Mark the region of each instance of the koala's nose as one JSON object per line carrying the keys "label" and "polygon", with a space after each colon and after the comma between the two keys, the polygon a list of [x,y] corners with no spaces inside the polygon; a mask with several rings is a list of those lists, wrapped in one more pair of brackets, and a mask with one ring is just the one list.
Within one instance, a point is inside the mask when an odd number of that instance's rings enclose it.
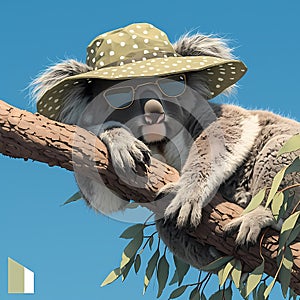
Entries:
{"label": "koala's nose", "polygon": [[144,116],[145,122],[150,125],[153,124],[161,123],[164,121],[165,117],[165,115],[163,107],[159,101],[154,99],[150,99],[145,103],[144,108],[145,115]]}

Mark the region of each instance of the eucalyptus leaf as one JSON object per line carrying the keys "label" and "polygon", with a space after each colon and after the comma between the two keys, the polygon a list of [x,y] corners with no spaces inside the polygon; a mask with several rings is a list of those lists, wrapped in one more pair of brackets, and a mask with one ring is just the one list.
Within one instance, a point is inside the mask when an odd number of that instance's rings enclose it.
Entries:
{"label": "eucalyptus leaf", "polygon": [[74,194],[68,199],[63,203],[63,206],[72,202],[74,202],[82,199],[82,195],[80,191],[79,191]]}
{"label": "eucalyptus leaf", "polygon": [[265,299],[264,296],[264,292],[267,286],[265,282],[264,282],[260,284],[257,290],[256,297],[256,298],[253,299],[255,300],[261,300]]}
{"label": "eucalyptus leaf", "polygon": [[287,169],[286,171],[286,175],[287,174],[294,172],[300,172],[300,159],[298,156]]}
{"label": "eucalyptus leaf", "polygon": [[222,300],[224,299],[223,295],[224,297],[224,291],[222,290],[220,290],[216,292],[210,296],[209,300]]}
{"label": "eucalyptus leaf", "polygon": [[169,281],[169,285],[174,285],[172,284],[178,283],[178,275],[176,269],[174,273],[174,274],[170,282]]}
{"label": "eucalyptus leaf", "polygon": [[224,294],[224,299],[228,300],[226,299],[231,300],[232,298],[232,291],[231,284],[229,287],[225,289]]}
{"label": "eucalyptus leaf", "polygon": [[145,225],[143,224],[136,224],[127,228],[120,236],[120,238],[126,239],[130,239],[134,238],[137,234],[139,234],[144,231]]}
{"label": "eucalyptus leaf", "polygon": [[223,270],[224,270],[222,274],[221,278],[219,278],[219,283],[220,281],[219,285],[222,286],[225,282],[229,275],[229,274],[234,267],[235,261],[235,259],[232,259],[232,260],[228,262],[226,266],[225,266]]}
{"label": "eucalyptus leaf", "polygon": [[282,265],[280,269],[279,276],[279,280],[281,284],[282,294],[283,292],[284,297],[286,297],[288,289],[290,284],[291,276],[291,272],[293,265],[293,256],[290,248],[288,247],[287,247],[284,252],[282,259],[283,261]]}
{"label": "eucalyptus leaf", "polygon": [[143,234],[144,233],[140,232],[136,235],[135,234],[135,238],[130,241],[130,242],[125,248],[122,254],[122,260],[120,266],[120,268],[123,268],[136,254],[138,250],[141,246],[143,241]]}
{"label": "eucalyptus leaf", "polygon": [[134,261],[133,257],[131,260],[130,258],[130,260],[123,269],[121,269],[122,276],[122,280],[123,282],[126,278],[130,270],[133,265]]}
{"label": "eucalyptus leaf", "polygon": [[198,289],[198,287],[197,287],[193,289],[190,294],[189,299],[190,300],[200,300],[200,293]]}
{"label": "eucalyptus leaf", "polygon": [[300,149],[300,134],[296,134],[298,135],[295,135],[288,140],[279,151],[277,155],[278,156],[282,155],[283,153],[292,152],[297,150]]}
{"label": "eucalyptus leaf", "polygon": [[149,239],[149,247],[151,251],[152,249],[152,247],[154,239],[152,235]]}
{"label": "eucalyptus leaf", "polygon": [[181,285],[182,282],[190,267],[190,265],[186,263],[179,258],[177,256],[173,255],[174,262],[176,267],[176,270],[178,278],[178,285]]}
{"label": "eucalyptus leaf", "polygon": [[294,242],[297,237],[299,236],[300,232],[300,224],[297,224],[292,230],[286,242],[286,246],[288,246],[293,242]]}
{"label": "eucalyptus leaf", "polygon": [[274,196],[273,200],[271,204],[271,210],[273,215],[276,221],[277,220],[278,220],[280,210],[282,206],[284,200],[284,196],[283,192],[277,192]]}
{"label": "eucalyptus leaf", "polygon": [[240,261],[238,260],[237,259],[234,267],[231,273],[232,279],[236,287],[239,288],[240,286],[240,282],[242,271],[242,266]]}
{"label": "eucalyptus leaf", "polygon": [[157,272],[158,288],[158,292],[157,297],[158,299],[161,295],[166,285],[168,279],[169,273],[169,263],[168,263],[165,255],[163,255],[160,259],[158,265]]}
{"label": "eucalyptus leaf", "polygon": [[212,262],[205,266],[201,267],[202,270],[207,271],[213,271],[218,269],[224,265],[228,262],[233,259],[233,256],[223,256],[225,257],[221,257]]}
{"label": "eucalyptus leaf", "polygon": [[294,228],[299,216],[300,212],[300,211],[296,211],[298,212],[294,213],[291,215],[283,222],[280,234],[279,241],[279,249],[283,249],[282,248],[287,241],[291,233]]}
{"label": "eucalyptus leaf", "polygon": [[148,286],[153,275],[155,268],[156,268],[159,257],[159,249],[157,249],[148,262],[144,279],[144,287],[143,294],[145,293]]}
{"label": "eucalyptus leaf", "polygon": [[169,299],[173,299],[177,298],[182,295],[185,291],[187,287],[186,285],[184,286],[182,286],[172,291],[172,292],[169,297]]}
{"label": "eucalyptus leaf", "polygon": [[276,278],[274,278],[271,283],[267,286],[264,292],[264,298],[266,299],[269,295],[271,291],[272,290],[274,285],[276,281]]}
{"label": "eucalyptus leaf", "polygon": [[265,207],[268,207],[275,195],[278,190],[279,187],[285,174],[287,167],[284,167],[275,175],[271,186],[270,192],[269,192]]}
{"label": "eucalyptus leaf", "polygon": [[258,285],[262,277],[264,270],[264,259],[263,261],[259,266],[254,269],[248,277],[246,284],[246,292],[245,297],[247,297]]}
{"label": "eucalyptus leaf", "polygon": [[260,190],[251,200],[248,205],[245,209],[242,214],[244,215],[245,214],[255,209],[261,204],[265,197],[266,191],[265,187],[264,189]]}
{"label": "eucalyptus leaf", "polygon": [[121,273],[121,271],[119,267],[117,268],[112,271],[111,272],[105,279],[102,283],[101,286],[102,287],[107,285],[111,283],[120,277]]}
{"label": "eucalyptus leaf", "polygon": [[135,259],[134,264],[135,273],[137,274],[140,268],[141,264],[141,258],[139,254],[137,254]]}

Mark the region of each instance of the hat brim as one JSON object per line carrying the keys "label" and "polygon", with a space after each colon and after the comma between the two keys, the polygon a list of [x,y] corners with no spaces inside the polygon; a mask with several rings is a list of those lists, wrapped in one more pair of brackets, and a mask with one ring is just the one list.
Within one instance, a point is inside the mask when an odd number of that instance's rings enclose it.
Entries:
{"label": "hat brim", "polygon": [[229,60],[207,56],[194,56],[186,57],[176,56],[178,57],[156,58],[133,62],[122,65],[102,68],[66,78],[45,93],[41,99],[37,103],[37,111],[51,119],[57,119],[65,96],[72,87],[78,84],[83,80],[87,80],[90,83],[92,79],[113,80],[122,80],[134,78],[160,76],[197,71],[203,71],[207,77],[208,86],[211,93],[210,98],[217,96],[227,88],[236,83],[245,73],[247,69],[243,62],[236,60]]}

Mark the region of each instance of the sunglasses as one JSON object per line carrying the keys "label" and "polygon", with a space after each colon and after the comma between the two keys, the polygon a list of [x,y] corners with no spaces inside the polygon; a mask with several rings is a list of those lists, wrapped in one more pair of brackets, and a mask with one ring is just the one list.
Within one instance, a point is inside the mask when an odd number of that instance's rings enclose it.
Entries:
{"label": "sunglasses", "polygon": [[124,109],[129,107],[133,102],[135,98],[135,92],[138,87],[150,84],[156,84],[160,90],[165,96],[170,97],[177,97],[181,95],[185,92],[186,86],[186,76],[183,74],[176,74],[172,75],[158,78],[156,81],[152,82],[145,83],[138,85],[135,87],[129,86],[115,87],[107,89],[104,93],[104,97],[110,106],[116,109]]}

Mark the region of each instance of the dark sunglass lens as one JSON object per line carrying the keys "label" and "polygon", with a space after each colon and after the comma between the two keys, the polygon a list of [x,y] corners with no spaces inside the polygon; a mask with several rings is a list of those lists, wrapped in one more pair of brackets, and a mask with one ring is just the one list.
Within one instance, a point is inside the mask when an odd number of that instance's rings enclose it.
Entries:
{"label": "dark sunglass lens", "polygon": [[161,88],[162,92],[168,96],[173,97],[181,95],[185,90],[185,79],[184,75],[180,74],[176,74],[178,75],[174,75],[162,78],[158,80],[159,87]]}
{"label": "dark sunglass lens", "polygon": [[121,87],[119,88],[114,88],[106,91],[105,94],[104,93],[106,99],[112,107],[117,108],[125,108],[132,104],[133,98],[133,89],[129,87]]}

